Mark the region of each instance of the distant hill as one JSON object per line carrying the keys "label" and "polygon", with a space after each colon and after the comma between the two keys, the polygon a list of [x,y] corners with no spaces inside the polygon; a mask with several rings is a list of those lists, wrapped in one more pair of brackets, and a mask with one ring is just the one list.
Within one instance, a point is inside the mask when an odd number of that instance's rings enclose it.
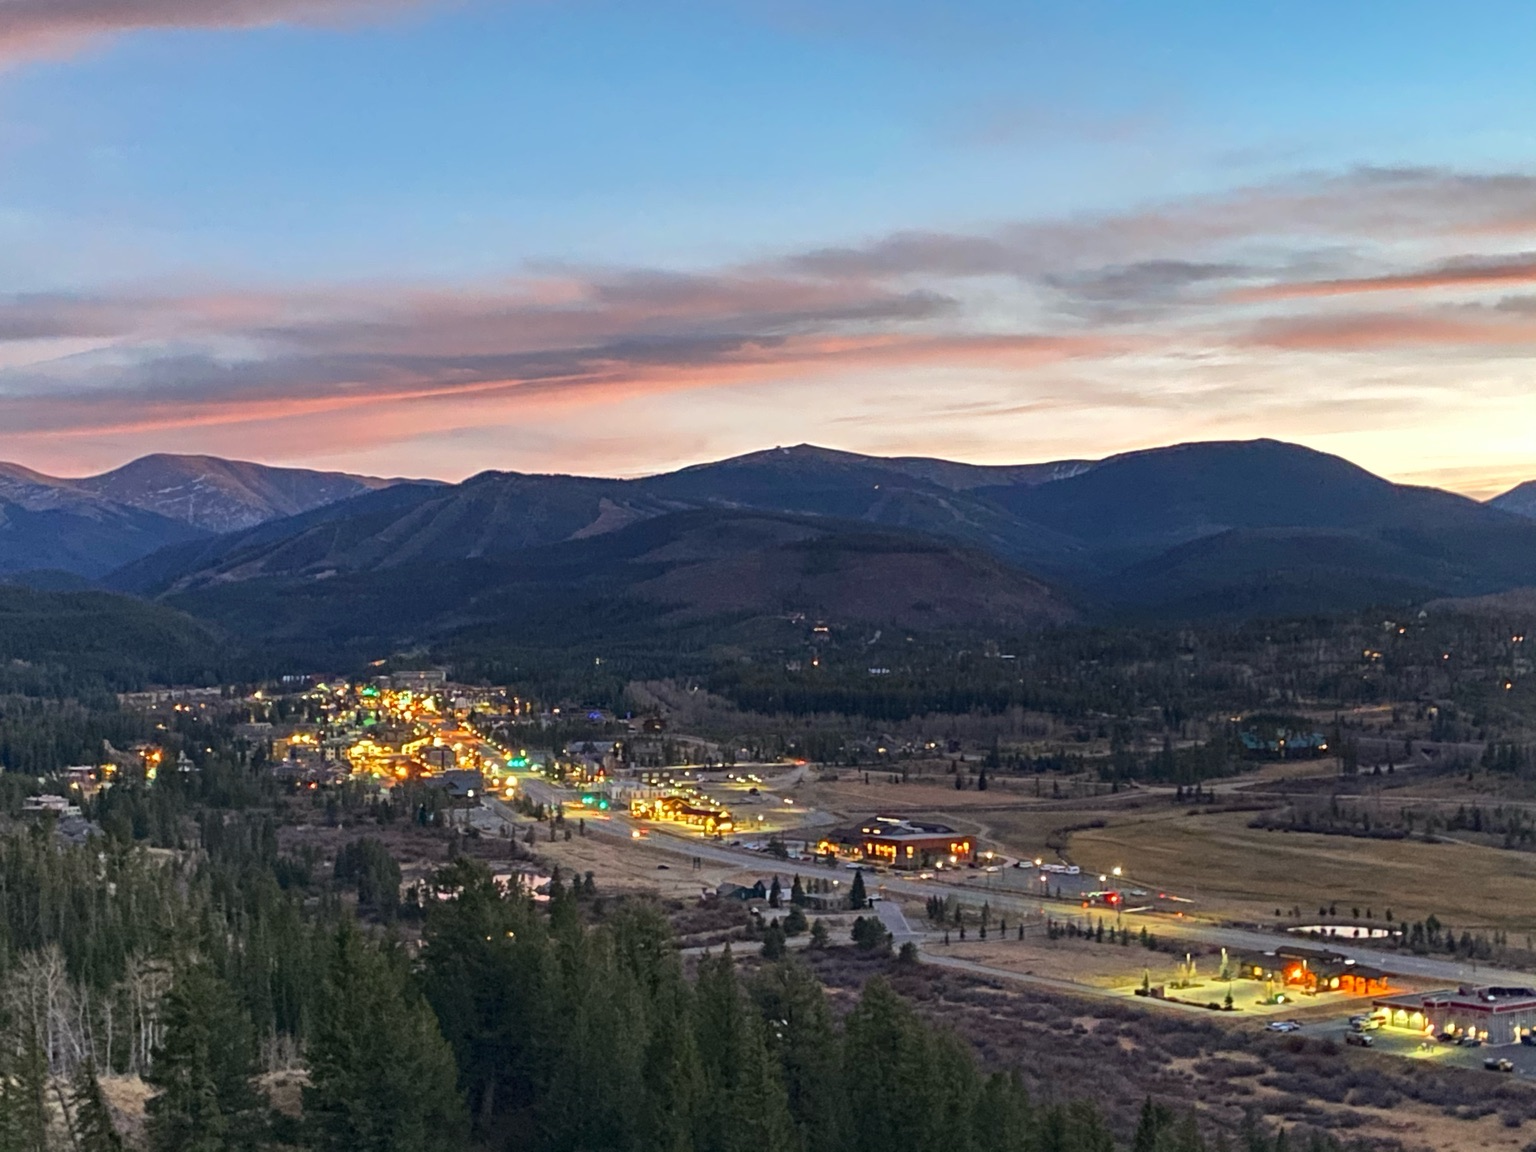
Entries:
{"label": "distant hill", "polygon": [[200,530],[160,515],[72,491],[52,489],[16,477],[13,472],[0,472],[0,575],[35,570],[57,570],[91,578],[100,577],[126,563],[164,547],[204,535]]}
{"label": "distant hill", "polygon": [[0,463],[0,574],[53,569],[93,579],[166,546],[284,518],[398,483],[370,477],[275,467],[202,456],[153,455],[100,475],[76,479],[55,478],[18,465]]}
{"label": "distant hill", "polygon": [[1038,465],[986,467],[916,458],[884,459],[802,445],[751,454],[633,482],[646,495],[687,505],[761,509],[821,515],[941,535],[1026,565],[1076,549],[1076,542],[1069,536],[1023,519],[982,493],[1049,485],[1060,477],[1074,475],[1091,465],[1078,461]]}
{"label": "distant hill", "polygon": [[231,654],[227,640],[209,626],[167,606],[101,592],[49,592],[0,583],[0,685],[18,684],[70,694],[93,687],[124,691],[150,683],[213,681],[226,673]]}
{"label": "distant hill", "polygon": [[1536,519],[1536,479],[1524,483],[1507,492],[1488,501],[1490,507],[1529,518]]}
{"label": "distant hill", "polygon": [[[275,581],[288,588],[388,573],[388,585],[467,562],[501,572],[527,590],[549,556],[569,556],[577,543],[620,538],[581,553],[616,577],[615,594],[651,602],[673,593],[689,610],[773,614],[803,592],[831,611],[916,625],[915,603],[952,605],[930,617],[935,626],[990,619],[1067,620],[1073,613],[1028,610],[970,587],[904,600],[899,565],[916,566],[922,540],[978,581],[1001,581],[1003,571],[1102,617],[1176,618],[1326,611],[1439,597],[1479,595],[1536,583],[1536,521],[1439,490],[1393,484],[1334,456],[1277,441],[1191,443],[1097,461],[993,469],[922,459],[884,459],[803,446],[758,453],[633,481],[488,472],[455,486],[401,484],[240,532],[179,544],[127,565],[109,578],[111,587],[143,594],[183,596],[218,587],[220,604],[259,594],[254,586]],[[784,581],[762,564],[785,562],[787,544],[740,544],[740,566],[731,559],[736,537],[723,535],[713,558],[640,580],[634,567],[615,569],[612,550],[641,537],[652,522],[668,533],[701,512],[755,514],[817,529],[820,549],[839,549],[846,560],[819,582]],[[852,563],[860,533],[903,543]],[[419,594],[442,597],[441,581],[425,578]],[[883,609],[870,589],[878,587],[891,603]]]}
{"label": "distant hill", "polygon": [[916,534],[874,530],[847,522],[781,514],[706,509],[655,515],[606,532],[523,549],[496,549],[474,556],[415,552],[397,562],[359,553],[357,566],[277,568],[281,548],[260,558],[263,575],[232,579],[228,570],[176,581],[166,602],[239,634],[264,636],[281,645],[309,643],[331,651],[433,643],[455,636],[557,645],[601,637],[644,641],[676,628],[711,619],[804,618],[934,629],[987,627],[1020,630],[1070,622],[1079,616],[1075,605],[1042,583],[987,555]]}
{"label": "distant hill", "polygon": [[647,499],[621,481],[486,472],[453,487],[406,483],[284,520],[153,555],[114,574],[111,586],[140,594],[182,590],[210,583],[242,582],[265,577],[303,577],[327,579],[335,575],[470,560],[496,560],[541,547],[602,534],[675,509]]}
{"label": "distant hill", "polygon": [[1107,459],[1088,471],[1048,485],[984,488],[977,494],[992,499],[1019,516],[1080,540],[1090,555],[1153,553],[1188,541],[1237,529],[1288,528],[1370,532],[1393,528],[1429,528],[1460,523],[1492,523],[1497,519],[1474,501],[1437,490],[1396,485],[1338,457],[1274,440],[1195,443],[1132,453]]}

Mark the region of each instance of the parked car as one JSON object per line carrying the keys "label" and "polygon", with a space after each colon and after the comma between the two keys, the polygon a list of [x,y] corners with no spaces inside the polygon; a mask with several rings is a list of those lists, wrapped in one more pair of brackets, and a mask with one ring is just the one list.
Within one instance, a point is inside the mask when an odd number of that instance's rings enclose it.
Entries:
{"label": "parked car", "polygon": [[1299,1030],[1301,1026],[1299,1022],[1292,1020],[1284,1020],[1280,1021],[1273,1021],[1266,1025],[1268,1031],[1280,1033],[1287,1033]]}
{"label": "parked car", "polygon": [[1350,1045],[1365,1047],[1371,1047],[1374,1043],[1373,1039],[1367,1034],[1363,1032],[1350,1032],[1345,1037],[1345,1042]]}
{"label": "parked car", "polygon": [[1508,1058],[1501,1058],[1489,1057],[1483,1061],[1483,1067],[1487,1070],[1505,1073],[1511,1073],[1515,1069],[1513,1064]]}
{"label": "parked car", "polygon": [[1483,1041],[1477,1037],[1470,1034],[1465,1034],[1461,1036],[1457,1042],[1460,1046],[1467,1047],[1482,1047]]}

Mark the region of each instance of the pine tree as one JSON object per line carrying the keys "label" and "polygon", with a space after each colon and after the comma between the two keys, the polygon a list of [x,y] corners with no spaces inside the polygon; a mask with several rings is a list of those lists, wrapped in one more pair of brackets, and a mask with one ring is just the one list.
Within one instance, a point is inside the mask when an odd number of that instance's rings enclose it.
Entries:
{"label": "pine tree", "polygon": [[910,1008],[881,977],[867,982],[860,1001],[846,1019],[844,1068],[857,1071],[843,1084],[848,1139],[845,1146],[853,1152],[882,1152],[903,1143],[916,1148],[947,1148],[970,1127],[980,1086],[973,1057],[957,1037],[925,1027]]}
{"label": "pine tree", "polygon": [[150,1146],[157,1152],[220,1152],[253,1148],[260,1140],[263,1112],[254,1084],[255,1052],[250,1021],[228,985],[203,964],[183,969],[167,996],[163,1010],[163,1041],[155,1051],[147,1081],[160,1092],[148,1102]]}
{"label": "pine tree", "polygon": [[862,869],[855,872],[849,896],[849,909],[854,910],[862,909],[868,904],[866,889],[864,882]]}
{"label": "pine tree", "polygon": [[7,1152],[49,1152],[48,1070],[46,1057],[35,1033],[27,1028],[17,1049],[2,1054],[10,1059],[0,1059],[0,1148]]}
{"label": "pine tree", "polygon": [[1161,1104],[1156,1105],[1149,1095],[1145,1098],[1131,1146],[1131,1152],[1159,1152],[1161,1135],[1172,1126],[1173,1118],[1169,1110]]}
{"label": "pine tree", "polygon": [[768,1023],[766,1037],[769,1051],[776,1061],[791,1115],[803,1152],[832,1152],[842,1146],[841,1047],[821,983],[801,964],[792,960],[764,968],[749,990],[761,1018]]}
{"label": "pine tree", "polygon": [[790,897],[791,904],[796,907],[805,907],[807,899],[800,875],[796,874],[793,878]]}
{"label": "pine tree", "polygon": [[315,1152],[434,1152],[459,1147],[464,1120],[452,1053],[443,1037],[431,1009],[409,984],[401,965],[365,942],[352,922],[344,920],[336,935],[321,1008],[309,1050],[310,1083],[303,1092],[308,1145]]}
{"label": "pine tree", "polygon": [[780,878],[774,874],[769,892],[768,901],[770,908],[777,909],[782,906],[782,899],[783,891]]}
{"label": "pine tree", "polygon": [[79,1065],[70,1095],[70,1110],[72,1114],[72,1126],[77,1152],[122,1152],[125,1144],[116,1129],[102,1092],[93,1062],[88,1060]]}
{"label": "pine tree", "polygon": [[550,1009],[545,992],[546,932],[527,897],[503,898],[485,866],[463,860],[439,879],[459,889],[456,900],[436,902],[428,917],[423,955],[424,985],[443,1034],[453,1048],[461,1082],[478,1126],[489,1125],[497,1115],[523,1106],[532,1093],[543,1058],[534,1049],[539,1024]]}
{"label": "pine tree", "polygon": [[698,1124],[705,1091],[694,1026],[692,991],[683,976],[681,967],[673,957],[652,995],[651,1026],[644,1060],[645,1092],[640,1123],[641,1145],[655,1152],[693,1152],[694,1131]]}
{"label": "pine tree", "polygon": [[736,977],[733,959],[728,949],[722,956],[701,961],[696,986],[696,1025],[703,1082],[713,1110],[707,1121],[696,1127],[695,1146],[698,1152],[790,1152],[796,1142],[784,1089],[765,1043],[763,1022],[748,1006]]}

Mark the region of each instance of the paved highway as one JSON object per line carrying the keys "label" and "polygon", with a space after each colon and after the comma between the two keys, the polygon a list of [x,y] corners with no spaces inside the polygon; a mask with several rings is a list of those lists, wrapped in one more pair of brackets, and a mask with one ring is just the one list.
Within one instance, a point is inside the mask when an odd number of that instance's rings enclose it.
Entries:
{"label": "paved highway", "polygon": [[[1326,947],[1366,965],[1378,966],[1398,975],[1453,985],[1465,983],[1536,985],[1536,975],[1456,959],[1358,947],[1344,941],[1316,942],[1284,934],[1211,923],[1160,912],[1123,914],[1120,924],[1145,925],[1153,932],[1240,951],[1270,951],[1283,944]],[[633,829],[647,827],[646,844],[653,850],[697,857],[749,871],[831,877],[842,883],[851,882],[851,873],[839,867],[835,872],[815,863],[780,861],[766,855],[695,836],[681,835],[613,813],[606,819],[587,818],[587,835],[609,836],[629,843]],[[973,905],[986,900],[995,912],[1035,919],[1049,915],[1061,920],[1084,916],[1084,910],[1075,901],[1058,901],[982,884],[910,879],[883,872],[868,871],[865,883],[872,892],[925,899],[933,895],[950,896]],[[570,794],[539,778],[519,777],[519,783],[533,800],[550,805],[569,800]],[[510,820],[514,813],[499,800],[489,802]],[[1109,910],[1095,908],[1086,915],[1109,918]],[[909,937],[922,946],[923,934],[908,928]],[[951,963],[925,948],[925,956]]]}

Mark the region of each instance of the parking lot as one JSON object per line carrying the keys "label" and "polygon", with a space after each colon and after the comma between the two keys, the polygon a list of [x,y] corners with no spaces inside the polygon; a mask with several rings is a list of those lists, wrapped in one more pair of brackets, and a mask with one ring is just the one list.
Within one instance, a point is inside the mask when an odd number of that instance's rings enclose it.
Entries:
{"label": "parking lot", "polygon": [[[1372,1041],[1371,1050],[1411,1059],[1428,1060],[1448,1066],[1482,1070],[1485,1059],[1508,1059],[1514,1066],[1514,1075],[1536,1078],[1536,1047],[1519,1044],[1493,1046],[1463,1047],[1433,1039],[1426,1040],[1421,1034],[1395,1028],[1379,1028],[1367,1032]],[[1343,1045],[1352,1028],[1345,1018],[1303,1023],[1297,1034],[1319,1039],[1331,1039]]]}

